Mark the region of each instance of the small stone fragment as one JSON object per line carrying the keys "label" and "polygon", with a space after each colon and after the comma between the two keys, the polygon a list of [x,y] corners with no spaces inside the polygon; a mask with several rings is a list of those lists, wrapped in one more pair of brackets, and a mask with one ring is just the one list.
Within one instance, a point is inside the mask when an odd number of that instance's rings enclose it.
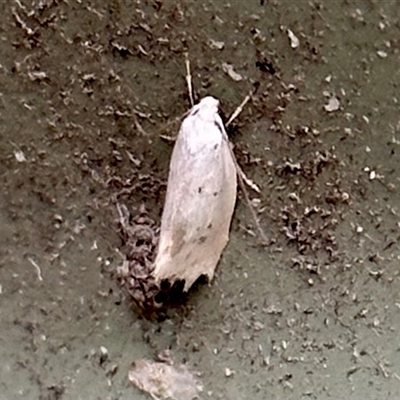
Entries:
{"label": "small stone fragment", "polygon": [[23,152],[19,150],[20,151],[14,151],[14,155],[15,155],[17,161],[20,162],[25,162],[27,161],[25,156]]}
{"label": "small stone fragment", "polygon": [[187,368],[183,365],[179,365],[175,367],[161,362],[155,362],[142,359],[135,362],[135,367],[129,373],[129,379],[131,383],[139,389],[149,394],[154,399],[164,399],[187,400],[197,399],[203,388],[201,384]]}
{"label": "small stone fragment", "polygon": [[208,45],[211,49],[216,50],[222,50],[224,48],[225,44],[223,41],[217,41],[213,39],[210,38],[208,41]]}
{"label": "small stone fragment", "polygon": [[289,29],[287,31],[289,39],[290,39],[290,43],[292,48],[294,49],[300,46],[300,42],[297,36]]}
{"label": "small stone fragment", "polygon": [[223,71],[232,79],[235,81],[242,81],[243,79],[243,77],[241,75],[234,71],[234,69],[232,65],[227,63],[223,63],[222,66]]}
{"label": "small stone fragment", "polygon": [[324,107],[325,111],[329,112],[333,112],[339,110],[340,108],[340,104],[339,99],[335,96],[333,96],[329,99],[328,104],[324,105]]}

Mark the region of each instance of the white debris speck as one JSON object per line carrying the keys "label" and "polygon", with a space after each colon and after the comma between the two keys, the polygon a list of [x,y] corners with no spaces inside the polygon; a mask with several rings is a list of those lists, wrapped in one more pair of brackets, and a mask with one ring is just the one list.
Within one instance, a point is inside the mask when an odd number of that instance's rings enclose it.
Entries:
{"label": "white debris speck", "polygon": [[91,81],[96,79],[96,77],[94,73],[87,73],[82,76],[82,80],[85,81]]}
{"label": "white debris speck", "polygon": [[43,278],[41,273],[41,269],[39,265],[30,257],[27,258],[30,263],[34,266],[37,272],[38,278],[41,281],[43,281]]}
{"label": "white debris speck", "polygon": [[391,143],[398,145],[400,145],[400,140],[397,140],[395,136],[393,134]]}
{"label": "white debris speck", "polygon": [[77,220],[79,221],[76,221],[74,226],[73,229],[73,230],[75,234],[80,234],[85,228],[86,230],[86,225],[81,221]]}
{"label": "white debris speck", "polygon": [[256,208],[260,206],[261,202],[261,199],[259,198],[254,198],[250,200],[252,201],[251,202],[252,206]]}
{"label": "white debris speck", "polygon": [[365,150],[367,153],[371,152],[371,148],[368,146],[366,146]]}
{"label": "white debris speck", "polygon": [[221,26],[225,23],[224,22],[220,17],[216,15],[213,19],[213,20],[217,26]]}
{"label": "white debris speck", "polygon": [[345,129],[344,127],[344,132],[348,135],[352,135],[352,129],[347,127]]}
{"label": "white debris speck", "polygon": [[135,158],[129,151],[126,151],[128,157],[133,164],[137,167],[139,167],[141,163],[141,161],[140,160]]}
{"label": "white debris speck", "polygon": [[164,37],[159,37],[158,39],[157,37],[157,42],[161,44],[165,45],[169,44],[169,39]]}
{"label": "white debris speck", "polygon": [[226,377],[230,377],[234,375],[234,370],[233,372],[230,368],[226,367],[228,368],[225,368],[225,375]]}
{"label": "white debris speck", "polygon": [[347,192],[343,192],[341,197],[342,199],[342,201],[348,201],[350,197],[350,196]]}
{"label": "white debris speck", "polygon": [[332,75],[328,75],[325,79],[326,82],[329,83],[330,83],[332,79]]}
{"label": "white debris speck", "polygon": [[339,110],[340,108],[340,103],[339,99],[335,96],[333,96],[329,99],[328,104],[324,105],[324,107],[325,111],[329,112],[333,112]]}
{"label": "white debris speck", "polygon": [[369,179],[372,180],[374,180],[376,177],[376,172],[373,170],[372,170],[369,175]]}
{"label": "white debris speck", "polygon": [[25,156],[23,152],[21,151],[14,151],[15,156],[18,162],[25,162],[27,161]]}
{"label": "white debris speck", "polygon": [[49,77],[47,76],[46,72],[42,71],[29,71],[28,74],[29,78],[33,81],[42,81],[44,80]]}
{"label": "white debris speck", "polygon": [[232,65],[227,63],[223,63],[222,66],[223,71],[232,79],[235,81],[239,81],[243,80],[243,77],[241,75],[234,71],[234,69]]}
{"label": "white debris speck", "polygon": [[213,39],[210,38],[208,41],[208,45],[211,49],[216,50],[222,50],[224,48],[225,44],[223,41],[217,41]]}
{"label": "white debris speck", "polygon": [[260,331],[264,329],[264,324],[259,321],[256,321],[254,324],[254,330],[256,331]]}
{"label": "white debris speck", "polygon": [[384,50],[379,50],[378,52],[377,50],[377,55],[381,58],[386,58],[388,56],[387,52],[383,51]]}
{"label": "white debris speck", "polygon": [[356,227],[356,232],[358,233],[362,233],[364,231],[363,227],[359,226]]}
{"label": "white debris speck", "polygon": [[287,31],[289,39],[290,39],[290,43],[292,48],[294,49],[300,46],[300,42],[297,36],[289,29]]}
{"label": "white debris speck", "polygon": [[139,44],[138,47],[138,48],[140,52],[141,53],[146,56],[148,56],[149,53],[145,50],[143,46]]}

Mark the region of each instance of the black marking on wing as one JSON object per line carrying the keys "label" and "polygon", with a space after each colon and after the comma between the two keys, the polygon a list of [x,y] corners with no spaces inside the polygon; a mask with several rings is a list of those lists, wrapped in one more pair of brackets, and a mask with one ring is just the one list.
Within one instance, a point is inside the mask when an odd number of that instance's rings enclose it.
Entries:
{"label": "black marking on wing", "polygon": [[223,136],[224,130],[223,128],[218,121],[214,121],[214,124],[218,129]]}

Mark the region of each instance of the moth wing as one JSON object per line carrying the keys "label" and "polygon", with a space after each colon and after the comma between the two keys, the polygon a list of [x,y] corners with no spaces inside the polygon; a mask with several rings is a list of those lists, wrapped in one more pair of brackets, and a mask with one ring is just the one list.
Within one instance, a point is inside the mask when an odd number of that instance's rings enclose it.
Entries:
{"label": "moth wing", "polygon": [[[218,127],[211,122],[206,124],[196,121],[189,126],[183,124],[173,151],[170,166],[166,199],[162,219],[160,240],[158,252],[155,264],[155,276],[158,281],[166,279],[172,281],[179,279],[185,281],[185,291],[189,288],[200,275],[207,275],[211,280],[221,254],[228,240],[230,224],[236,198],[236,171],[229,148],[229,143],[223,139]],[[198,140],[206,131],[209,138],[203,142]],[[219,140],[214,140],[212,129]],[[193,141],[197,139],[197,145],[193,146]]]}

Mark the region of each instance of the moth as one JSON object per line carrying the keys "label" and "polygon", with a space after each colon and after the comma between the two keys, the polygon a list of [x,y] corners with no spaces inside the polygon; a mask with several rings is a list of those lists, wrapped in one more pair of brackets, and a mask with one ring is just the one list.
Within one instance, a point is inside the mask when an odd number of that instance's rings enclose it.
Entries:
{"label": "moth", "polygon": [[160,236],[157,254],[155,259],[153,275],[159,286],[165,279],[172,284],[177,281],[184,281],[183,291],[187,291],[202,274],[212,281],[219,260],[229,238],[229,232],[237,194],[237,173],[229,141],[222,121],[218,113],[219,101],[212,97],[206,97],[193,107],[183,121],[174,147],[170,163],[166,197],[161,222]]}

